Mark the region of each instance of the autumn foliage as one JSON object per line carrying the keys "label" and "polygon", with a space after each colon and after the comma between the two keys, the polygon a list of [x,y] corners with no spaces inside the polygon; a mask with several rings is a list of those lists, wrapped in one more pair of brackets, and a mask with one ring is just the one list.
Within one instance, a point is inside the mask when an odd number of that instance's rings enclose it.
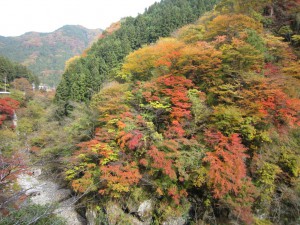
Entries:
{"label": "autumn foliage", "polygon": [[9,157],[6,157],[2,155],[0,155],[0,185],[1,189],[0,193],[5,189],[7,184],[13,183],[17,176],[19,174],[23,171],[24,173],[25,166],[24,159],[23,161],[23,156],[16,154],[13,155]]}
{"label": "autumn foliage", "polygon": [[11,98],[7,97],[3,98],[0,98],[0,126],[2,125],[3,121],[9,118],[13,118],[12,117],[14,113],[14,110],[18,108],[19,104],[19,102]]}
{"label": "autumn foliage", "polygon": [[101,178],[104,179],[107,183],[107,187],[108,188],[99,190],[100,195],[101,194],[109,194],[109,193],[114,197],[119,197],[122,192],[129,192],[130,188],[130,186],[135,185],[138,183],[142,176],[141,175],[135,163],[134,162],[129,165],[111,165],[99,167],[102,172]]}
{"label": "autumn foliage", "polygon": [[[178,207],[186,202],[189,195],[202,200],[194,204],[206,211],[210,206],[221,215],[226,213],[239,223],[251,224],[254,220],[254,209],[259,210],[262,205],[272,221],[270,206],[275,197],[275,189],[290,183],[288,189],[294,193],[298,180],[295,156],[300,152],[294,147],[298,145],[297,137],[300,124],[300,108],[299,93],[290,91],[285,86],[285,82],[290,83],[298,79],[297,66],[297,57],[287,43],[265,31],[261,22],[250,11],[245,14],[211,13],[197,24],[186,27],[172,38],[161,39],[155,44],[148,45],[128,55],[123,64],[115,73],[116,77],[122,84],[115,82],[109,84],[93,97],[91,105],[98,111],[99,124],[95,131],[94,138],[78,145],[78,150],[73,154],[72,163],[78,170],[70,168],[67,172],[75,191],[84,192],[90,187],[97,194],[114,198],[129,194],[138,187],[147,192],[151,190],[159,201]],[[220,8],[221,12],[226,12],[226,6]],[[269,3],[265,1],[259,6],[264,6]],[[274,174],[270,168],[277,168]],[[300,84],[295,82],[295,90]],[[270,191],[266,191],[263,187],[268,187]],[[240,5],[240,10],[247,10]],[[286,143],[283,147],[279,142]],[[254,11],[254,5],[249,3]]]}
{"label": "autumn foliage", "polygon": [[224,136],[221,132],[217,131],[208,131],[205,133],[206,141],[215,151],[206,153],[206,157],[202,158],[204,162],[208,162],[210,165],[209,176],[215,198],[221,198],[230,193],[237,195],[240,191],[243,185],[243,181],[246,177],[246,168],[245,161],[248,156],[245,153],[247,149],[241,142],[241,139],[238,134],[233,134],[229,137]]}

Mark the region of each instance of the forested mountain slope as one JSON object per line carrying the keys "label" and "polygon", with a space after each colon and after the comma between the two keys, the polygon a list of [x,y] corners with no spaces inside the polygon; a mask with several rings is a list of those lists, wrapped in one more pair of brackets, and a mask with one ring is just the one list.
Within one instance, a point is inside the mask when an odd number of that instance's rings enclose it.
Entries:
{"label": "forested mountain slope", "polygon": [[39,76],[41,82],[50,85],[58,85],[65,66],[65,61],[74,56],[81,54],[83,50],[90,46],[92,42],[96,40],[101,33],[101,29],[90,30],[78,25],[67,25],[62,27],[51,33],[47,33],[29,32],[17,37],[4,37],[0,36],[0,54],[20,63],[26,66]]}
{"label": "forested mountain slope", "polygon": [[[148,224],[224,224],[287,225],[300,223],[300,161],[300,105],[299,20],[300,4],[298,0],[223,0],[211,11],[206,13],[194,22],[172,32],[171,36],[138,45],[129,38],[130,50],[138,49],[125,55],[119,37],[127,20],[115,24],[106,31],[97,43],[80,57],[69,60],[62,82],[56,96],[56,105],[51,105],[46,95],[28,102],[25,110],[19,110],[20,120],[17,128],[19,141],[31,152],[31,156],[50,172],[55,172],[64,184],[70,187],[80,200],[77,205],[81,215],[85,215],[91,224]],[[164,1],[149,8],[143,16],[161,8],[172,1]],[[3,150],[13,151],[15,142],[0,141],[7,143]],[[160,17],[156,15],[150,19],[158,22]],[[100,72],[100,68],[106,68],[105,72]],[[10,135],[6,135],[6,140],[10,140]],[[171,2],[182,3],[186,0]],[[130,22],[138,19],[129,18]]]}
{"label": "forested mountain slope", "polygon": [[[300,106],[299,57],[295,54],[298,43],[273,35],[267,27],[276,30],[277,20],[275,11],[283,13],[294,19],[284,23],[293,38],[297,37],[297,11],[293,9],[300,6],[298,2],[256,1],[233,0],[223,1],[214,10],[199,19],[197,23],[188,25],[174,33],[173,37],[161,39],[157,42],[143,47],[127,56],[115,73],[115,82],[107,83],[100,92],[92,97],[91,107],[98,112],[98,122],[96,126],[94,138],[80,143],[70,160],[69,168],[64,172],[75,193],[89,193],[85,199],[90,206],[98,206],[101,221],[110,223],[118,217],[121,224],[133,223],[129,213],[142,221],[150,221],[154,224],[163,224],[169,221],[185,221],[179,224],[191,223],[196,224],[299,224],[299,202]],[[144,218],[134,206],[150,199],[153,207]],[[119,208],[119,211],[113,216],[111,208]],[[96,54],[96,45],[90,51]],[[85,99],[72,96],[77,100]]]}
{"label": "forested mountain slope", "polygon": [[159,3],[156,3],[148,8],[144,13],[134,18],[126,18],[120,22],[119,27],[116,31],[101,38],[80,58],[75,58],[65,71],[60,84],[57,89],[56,98],[57,101],[62,100],[89,101],[92,95],[100,90],[102,84],[114,75],[120,65],[123,61],[124,57],[132,51],[139,48],[143,45],[155,42],[160,37],[166,37],[174,30],[184,25],[194,21],[205,12],[211,9],[219,0],[163,0]]}

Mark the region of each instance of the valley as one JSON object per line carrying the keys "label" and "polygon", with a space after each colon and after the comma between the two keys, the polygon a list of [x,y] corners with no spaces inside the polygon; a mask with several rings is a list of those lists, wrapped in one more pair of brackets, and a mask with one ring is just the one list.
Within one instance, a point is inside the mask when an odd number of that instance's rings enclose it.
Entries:
{"label": "valley", "polygon": [[[92,225],[185,225],[220,224],[286,225],[300,223],[300,49],[300,2],[296,0],[256,0],[252,1],[238,0],[162,0],[149,7],[136,17],[128,17],[114,23],[100,34],[95,42],[72,56],[63,60],[65,65],[57,90],[47,91],[32,88],[33,83],[37,85],[44,80],[26,67],[0,56],[0,76],[6,79],[5,83],[0,81],[0,91],[6,89],[10,94],[0,94],[0,225],[20,224],[57,225],[87,224]],[[64,39],[68,45],[81,45],[69,39]],[[40,45],[39,38],[26,44]],[[17,126],[13,125],[14,112],[18,117]],[[56,68],[50,63],[43,60],[50,70]]]}

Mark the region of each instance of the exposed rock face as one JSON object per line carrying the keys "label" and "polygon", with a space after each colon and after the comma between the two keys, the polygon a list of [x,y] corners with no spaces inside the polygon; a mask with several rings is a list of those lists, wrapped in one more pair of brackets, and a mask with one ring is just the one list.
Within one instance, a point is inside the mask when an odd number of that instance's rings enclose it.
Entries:
{"label": "exposed rock face", "polygon": [[150,222],[149,224],[151,223],[151,219],[154,208],[154,204],[152,200],[147,200],[143,202],[142,202],[139,207],[137,213],[137,214],[142,221],[146,222]]}
{"label": "exposed rock face", "polygon": [[[138,206],[138,208],[137,212],[129,214],[124,212],[120,206],[117,203],[113,202],[108,203],[107,207],[106,208],[106,212],[108,220],[108,224],[111,225],[123,224],[138,225],[149,225],[152,223],[152,219],[154,207],[154,201],[152,200],[147,200],[136,206]],[[169,217],[161,224],[164,225],[182,225],[186,224],[186,219],[183,218],[185,217]],[[94,225],[95,224],[89,223],[90,225]]]}
{"label": "exposed rock face", "polygon": [[172,217],[170,218],[168,218],[164,223],[163,221],[162,225],[183,225],[187,222],[186,221],[183,217]]}
{"label": "exposed rock face", "polygon": [[96,221],[97,215],[97,211],[95,209],[91,208],[87,209],[87,210],[85,215],[87,220],[87,225],[97,225]]}
{"label": "exposed rock face", "polygon": [[32,175],[26,174],[20,174],[18,178],[18,183],[25,192],[26,195],[30,196],[31,201],[35,204],[45,205],[48,204],[55,204],[59,203],[58,208],[53,212],[62,217],[67,221],[67,225],[82,225],[86,224],[84,219],[76,212],[75,208],[76,198],[71,196],[71,191],[68,189],[61,189],[59,185],[53,181],[45,180],[41,177],[42,171],[39,169],[33,169],[31,172]]}
{"label": "exposed rock face", "polygon": [[126,214],[121,208],[118,204],[111,202],[107,205],[106,209],[108,220],[109,225],[125,224],[136,225],[149,225],[150,223],[141,221],[137,218],[130,214]]}
{"label": "exposed rock face", "polygon": [[54,213],[66,219],[67,223],[67,225],[85,225],[86,223],[85,219],[78,214],[75,209],[75,204],[77,200],[75,197],[72,197],[60,203],[58,209],[55,210]]}

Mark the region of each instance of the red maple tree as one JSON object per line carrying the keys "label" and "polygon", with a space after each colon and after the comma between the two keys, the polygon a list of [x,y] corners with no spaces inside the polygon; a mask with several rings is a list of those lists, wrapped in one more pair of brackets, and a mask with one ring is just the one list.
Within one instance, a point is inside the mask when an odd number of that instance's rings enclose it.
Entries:
{"label": "red maple tree", "polygon": [[3,98],[0,98],[0,126],[2,125],[3,121],[7,119],[12,117],[14,113],[14,110],[18,108],[19,106],[19,102],[11,98],[7,97]]}

